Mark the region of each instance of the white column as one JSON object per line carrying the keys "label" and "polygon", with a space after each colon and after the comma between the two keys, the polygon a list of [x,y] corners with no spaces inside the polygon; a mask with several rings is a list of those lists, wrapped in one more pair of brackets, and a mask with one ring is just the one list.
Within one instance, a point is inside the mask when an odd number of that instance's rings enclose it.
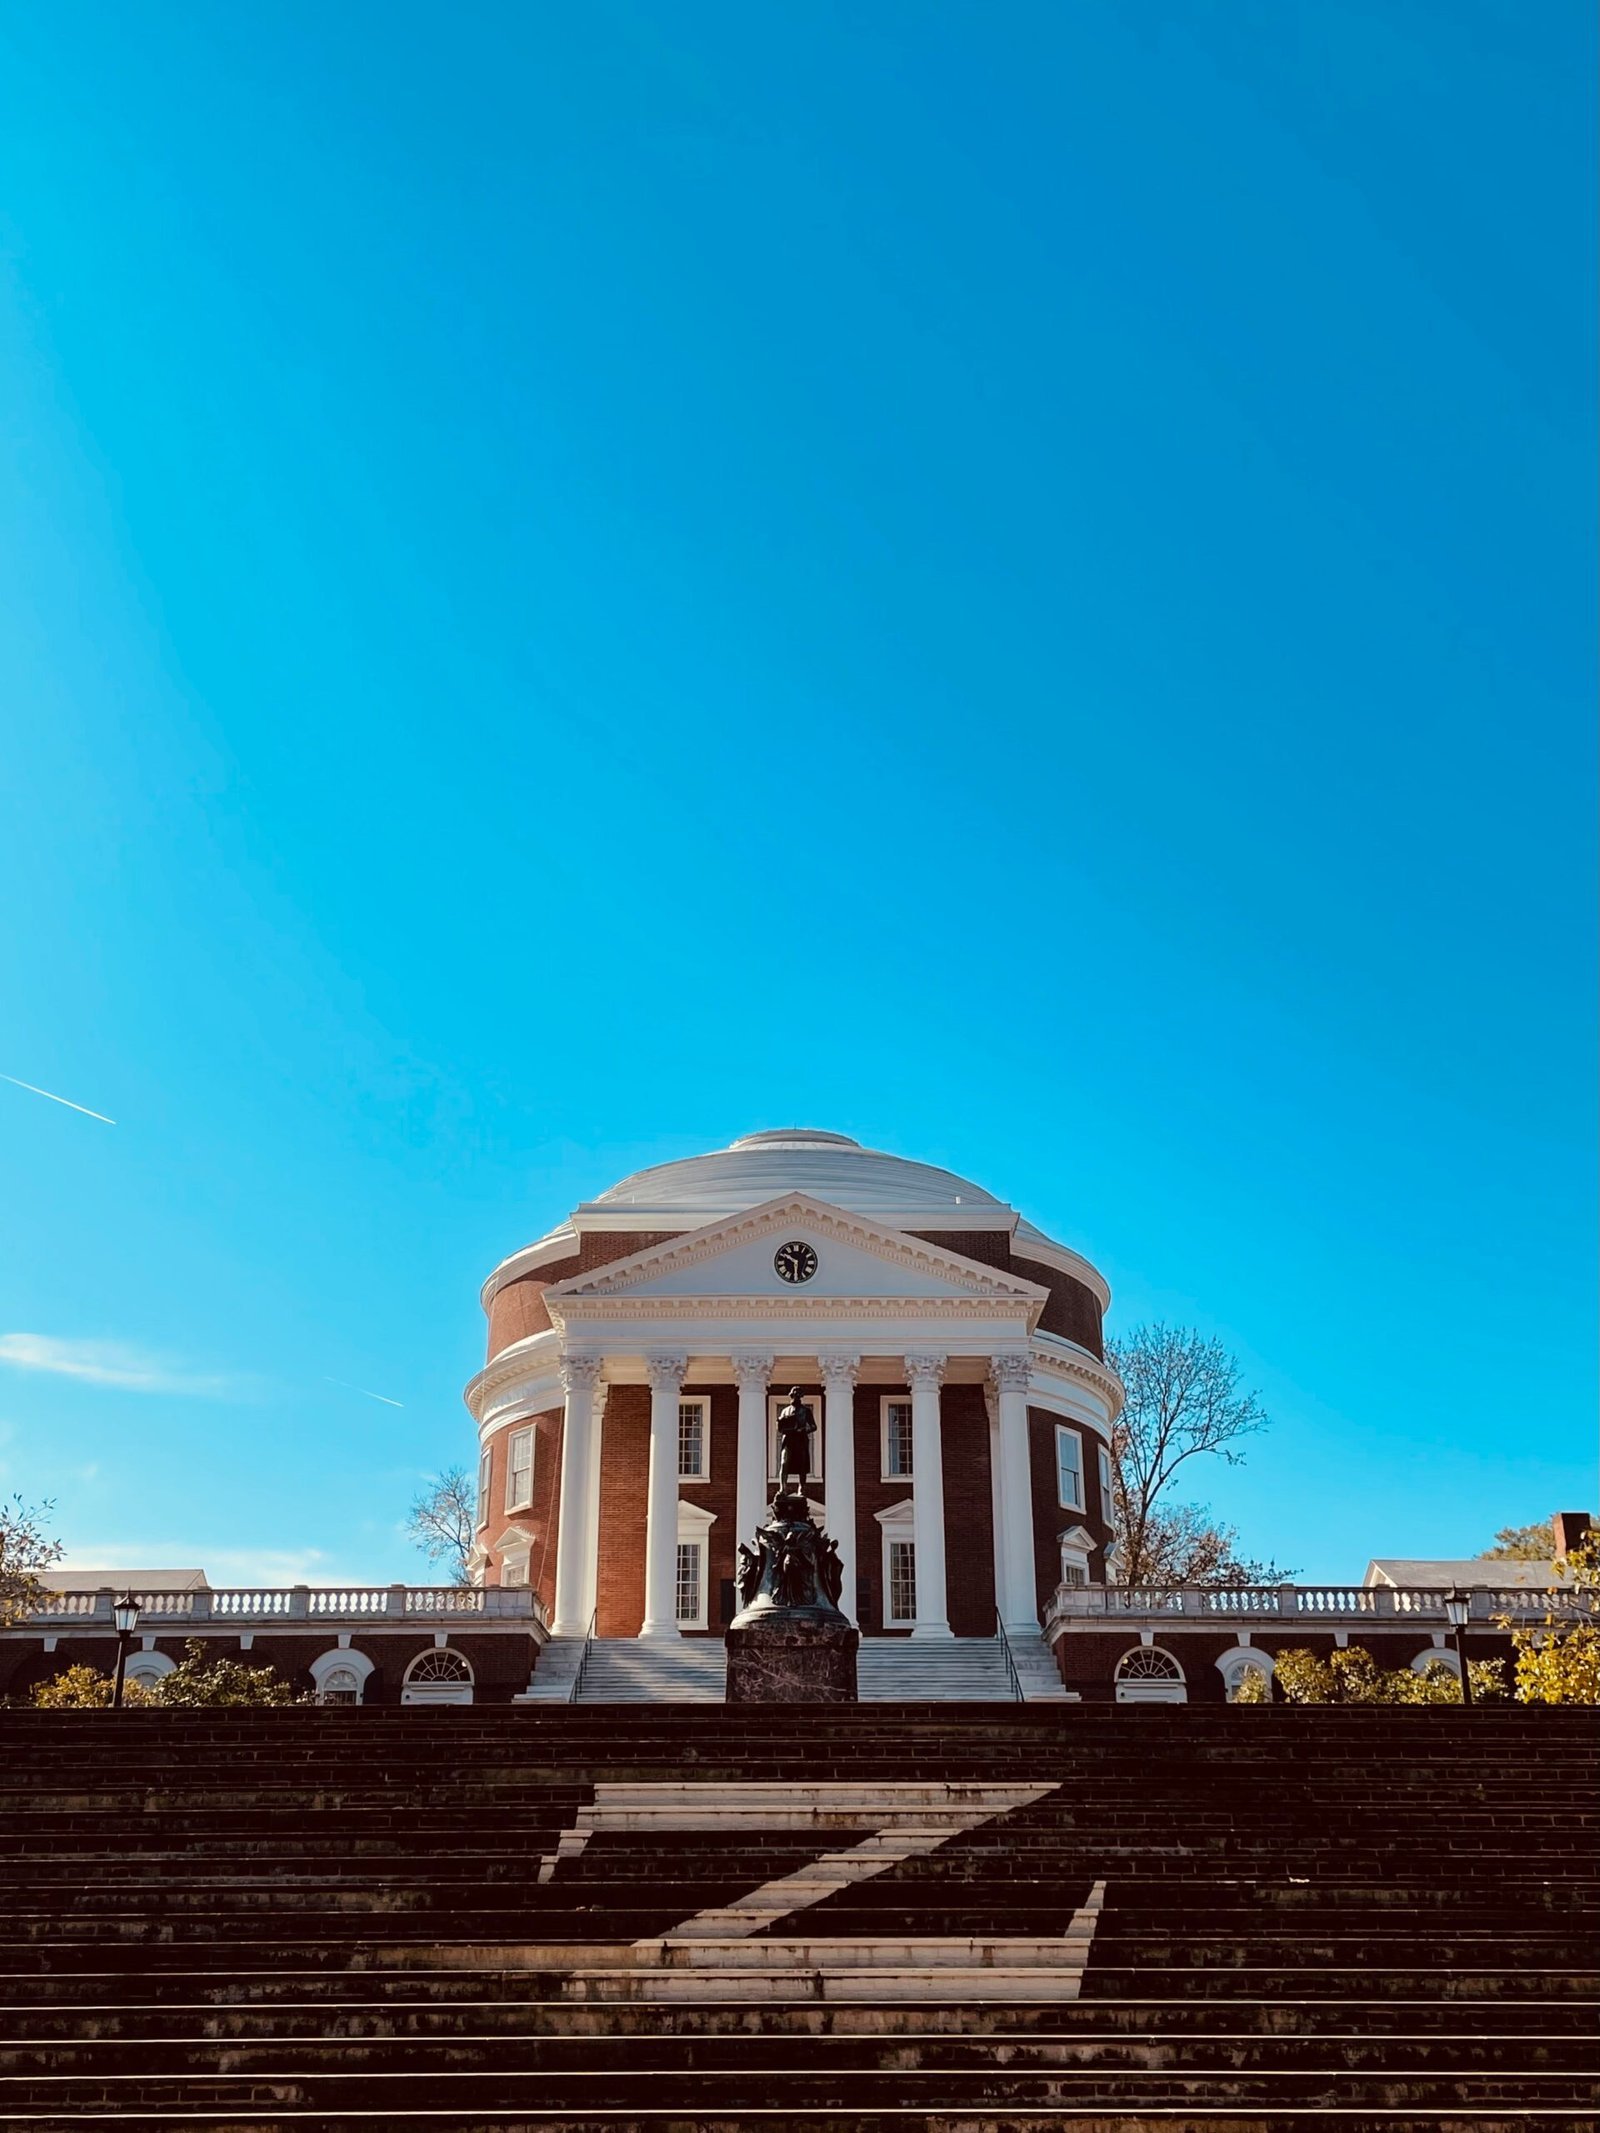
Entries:
{"label": "white column", "polygon": [[594,1602],[596,1520],[591,1518],[591,1504],[595,1494],[590,1478],[598,1469],[594,1440],[594,1401],[604,1362],[599,1355],[569,1354],[561,1358],[560,1371],[565,1394],[558,1507],[554,1634],[585,1636]]}
{"label": "white column", "polygon": [[582,1603],[587,1623],[595,1620],[597,1611],[600,1540],[600,1511],[605,1415],[609,1385],[603,1375],[595,1387],[591,1417],[588,1500],[586,1519],[586,1580]]}
{"label": "white column", "polygon": [[913,1638],[949,1638],[945,1553],[945,1535],[940,1412],[940,1389],[947,1359],[941,1354],[907,1354],[904,1360],[911,1397],[913,1452],[913,1493],[917,1613]]}
{"label": "white column", "polygon": [[824,1392],[824,1488],[827,1532],[835,1541],[844,1571],[839,1607],[853,1625],[857,1619],[855,1461],[854,1456],[854,1394],[860,1363],[859,1355],[821,1357],[820,1369]]}
{"label": "white column", "polygon": [[770,1354],[736,1353],[731,1360],[738,1391],[738,1423],[736,1469],[736,1542],[750,1546],[768,1502],[767,1406],[774,1358]]}
{"label": "white column", "polygon": [[678,1403],[688,1358],[680,1354],[652,1354],[645,1359],[651,1394],[651,1418],[648,1465],[645,1616],[640,1633],[642,1638],[677,1638],[679,1634],[676,1618],[676,1559],[679,1488],[678,1471],[679,1441]]}
{"label": "white column", "polygon": [[1040,1625],[1035,1570],[1027,1400],[1031,1363],[1026,1355],[998,1355],[991,1360],[991,1372],[997,1400],[1002,1532],[997,1541],[997,1603],[1007,1630],[1036,1631]]}

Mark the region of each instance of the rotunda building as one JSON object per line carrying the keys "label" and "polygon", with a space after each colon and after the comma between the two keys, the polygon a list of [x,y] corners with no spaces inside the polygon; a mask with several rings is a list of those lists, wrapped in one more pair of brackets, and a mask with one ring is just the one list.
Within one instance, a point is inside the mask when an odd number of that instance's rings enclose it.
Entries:
{"label": "rotunda building", "polygon": [[751,1539],[776,1485],[776,1415],[797,1385],[819,1420],[809,1494],[846,1567],[842,1606],[866,1638],[993,1638],[997,1621],[1037,1639],[1042,1611],[1062,1584],[1101,1582],[1111,1541],[1109,1439],[1122,1391],[1102,1356],[1107,1284],[1086,1258],[1045,1235],[990,1192],[947,1171],[866,1148],[840,1133],[792,1129],[751,1134],[715,1152],[644,1169],[575,1209],[563,1224],[502,1262],[483,1285],[489,1360],[465,1391],[480,1436],[474,1574],[482,1584],[535,1586],[558,1637],[719,1638],[733,1612],[737,1545]]}

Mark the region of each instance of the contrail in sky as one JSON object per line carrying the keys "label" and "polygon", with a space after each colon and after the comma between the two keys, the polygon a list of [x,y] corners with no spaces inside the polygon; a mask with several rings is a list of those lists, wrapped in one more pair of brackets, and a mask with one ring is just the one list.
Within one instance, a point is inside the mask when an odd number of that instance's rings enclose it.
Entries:
{"label": "contrail in sky", "polygon": [[106,1123],[114,1125],[118,1122],[99,1112],[9,1075],[0,1073],[0,1079],[81,1113]]}
{"label": "contrail in sky", "polygon": [[403,1408],[404,1403],[361,1387],[327,1376],[325,1382],[359,1393],[366,1397],[397,1408]]}

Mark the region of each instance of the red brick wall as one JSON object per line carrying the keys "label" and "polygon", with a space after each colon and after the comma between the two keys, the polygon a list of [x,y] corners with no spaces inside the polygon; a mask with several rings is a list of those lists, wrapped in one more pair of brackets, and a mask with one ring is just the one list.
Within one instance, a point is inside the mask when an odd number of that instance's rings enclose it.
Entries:
{"label": "red brick wall", "polygon": [[648,1468],[651,1390],[645,1385],[613,1385],[607,1397],[602,1436],[600,1507],[600,1555],[597,1600],[597,1634],[602,1637],[637,1636],[644,1614]]}
{"label": "red brick wall", "polygon": [[996,1608],[989,1420],[982,1386],[970,1384],[946,1384],[941,1393],[942,1460],[946,1533],[946,1583],[950,1626],[957,1636],[992,1636],[995,1631]]}
{"label": "red brick wall", "polygon": [[589,1271],[664,1242],[684,1232],[603,1232],[585,1234],[574,1255],[549,1263],[503,1286],[488,1304],[488,1361],[517,1341],[550,1329],[551,1322],[543,1301],[545,1290],[579,1273]]}
{"label": "red brick wall", "polygon": [[1103,1359],[1101,1312],[1098,1297],[1088,1288],[1058,1268],[1014,1256],[1009,1269],[1019,1277],[1049,1288],[1050,1294],[1039,1319],[1039,1329],[1073,1341]]}
{"label": "red brick wall", "polygon": [[[492,1465],[488,1520],[476,1536],[488,1546],[490,1559],[485,1582],[500,1584],[502,1556],[491,1544],[510,1526],[519,1526],[535,1535],[530,1551],[529,1579],[549,1613],[553,1610],[557,1535],[559,1520],[559,1484],[563,1442],[563,1411],[551,1410],[523,1418],[496,1433],[489,1443]],[[510,1513],[504,1509],[510,1435],[527,1426],[535,1429],[532,1502],[527,1508]]]}
{"label": "red brick wall", "polygon": [[707,1635],[720,1638],[725,1627],[720,1611],[721,1581],[734,1576],[737,1542],[744,1537],[737,1533],[737,1432],[738,1394],[736,1386],[684,1384],[684,1395],[710,1396],[710,1479],[704,1483],[683,1479],[678,1484],[682,1499],[712,1513],[716,1520],[707,1537]]}
{"label": "red brick wall", "polygon": [[[884,1397],[910,1398],[907,1387],[876,1386],[856,1388],[853,1411],[856,1487],[856,1540],[859,1626],[864,1634],[883,1634],[883,1535],[876,1514],[912,1495],[911,1483],[905,1479],[881,1480],[880,1400]],[[895,1629],[885,1634],[904,1636],[911,1632]]]}
{"label": "red brick wall", "polygon": [[[1029,1408],[1029,1442],[1036,1585],[1042,1614],[1060,1583],[1060,1533],[1073,1525],[1085,1527],[1096,1546],[1091,1560],[1091,1576],[1102,1570],[1104,1547],[1111,1529],[1100,1507],[1098,1464],[1099,1437],[1091,1430],[1044,1410]],[[1057,1426],[1075,1428],[1079,1437],[1086,1509],[1079,1513],[1059,1505],[1055,1436]]]}
{"label": "red brick wall", "polygon": [[[0,1639],[0,1692],[25,1699],[34,1684],[81,1663],[109,1674],[115,1671],[117,1638],[109,1631],[103,1636],[61,1637],[54,1653],[46,1654],[38,1637]],[[473,1669],[475,1702],[506,1702],[525,1688],[535,1665],[536,1643],[525,1631],[492,1632],[451,1629],[448,1647],[461,1653]],[[310,1692],[310,1663],[337,1645],[338,1633],[331,1629],[310,1634],[265,1630],[255,1632],[251,1649],[244,1651],[237,1634],[201,1634],[207,1660],[226,1659],[276,1670],[298,1691]],[[391,1632],[356,1631],[349,1648],[373,1660],[375,1669],[365,1685],[365,1703],[398,1705],[406,1667],[423,1651],[435,1647],[432,1631],[410,1629]],[[185,1658],[186,1631],[157,1634],[153,1649],[179,1663]]]}

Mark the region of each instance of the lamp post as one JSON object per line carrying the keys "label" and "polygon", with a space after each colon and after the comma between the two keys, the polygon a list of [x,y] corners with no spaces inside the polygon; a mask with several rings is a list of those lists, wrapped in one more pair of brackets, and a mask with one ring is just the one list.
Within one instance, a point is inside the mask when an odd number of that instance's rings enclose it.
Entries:
{"label": "lamp post", "polygon": [[138,1623],[140,1611],[138,1600],[132,1593],[124,1593],[113,1602],[112,1615],[118,1639],[118,1646],[112,1703],[114,1710],[123,1706],[127,1654],[129,1643]]}
{"label": "lamp post", "polygon": [[1454,1587],[1443,1595],[1443,1605],[1453,1633],[1453,1641],[1459,1668],[1463,1706],[1472,1708],[1473,1700],[1466,1650],[1466,1626],[1470,1610],[1471,1596],[1469,1592]]}

